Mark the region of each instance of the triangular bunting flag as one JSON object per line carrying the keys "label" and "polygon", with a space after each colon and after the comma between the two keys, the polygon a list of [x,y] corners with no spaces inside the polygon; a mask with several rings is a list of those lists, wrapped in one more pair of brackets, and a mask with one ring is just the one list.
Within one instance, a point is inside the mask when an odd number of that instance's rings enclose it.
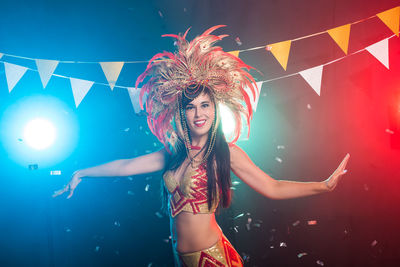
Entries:
{"label": "triangular bunting flag", "polygon": [[262,87],[263,81],[259,82],[256,82],[258,90],[254,87],[256,95],[254,97],[252,92],[250,88],[246,87],[244,89],[248,95],[249,96],[252,107],[252,108],[255,112],[258,104],[259,98],[259,97],[261,93],[261,89]]}
{"label": "triangular bunting flag", "polygon": [[49,60],[37,59],[35,60],[40,77],[44,89],[46,87],[48,82],[50,78],[54,72],[59,62],[54,60]]}
{"label": "triangular bunting flag", "polygon": [[81,102],[88,92],[92,86],[94,82],[93,81],[81,80],[83,79],[70,78],[70,81],[76,106],[77,108]]}
{"label": "triangular bunting flag", "polygon": [[370,46],[366,47],[366,50],[370,53],[377,59],[388,69],[389,69],[388,40],[389,39],[385,39],[383,40],[378,42]]}
{"label": "triangular bunting flag", "polygon": [[350,25],[352,24],[347,24],[342,26],[331,29],[327,31],[328,33],[332,38],[344,52],[346,55],[348,51],[349,38],[350,32]]}
{"label": "triangular bunting flag", "polygon": [[278,42],[278,43],[271,44],[267,46],[268,49],[274,56],[285,70],[286,70],[287,66],[288,58],[290,50],[291,44],[291,40],[287,40],[289,41]]}
{"label": "triangular bunting flag", "polygon": [[119,75],[124,64],[124,62],[100,62],[100,64],[102,68],[104,73],[111,88],[111,90],[113,90]]}
{"label": "triangular bunting flag", "polygon": [[22,66],[17,65],[5,62],[4,64],[5,68],[5,71],[9,92],[13,91],[12,90],[25,73],[27,70],[27,68]]}
{"label": "triangular bunting flag", "polygon": [[377,14],[377,15],[385,24],[388,27],[398,36],[399,36],[399,30],[400,10],[400,6],[393,8],[383,12]]}
{"label": "triangular bunting flag", "polygon": [[139,113],[141,110],[139,102],[139,98],[141,89],[139,87],[136,91],[136,89],[132,87],[128,87],[130,88],[127,88],[130,98],[132,105],[134,109],[135,113]]}
{"label": "triangular bunting flag", "polygon": [[321,66],[314,67],[300,72],[299,73],[314,90],[320,97],[321,85],[322,77],[323,65],[319,65]]}
{"label": "triangular bunting flag", "polygon": [[235,51],[231,51],[227,53],[229,53],[235,56],[235,57],[239,57],[239,52],[241,51],[237,50]]}

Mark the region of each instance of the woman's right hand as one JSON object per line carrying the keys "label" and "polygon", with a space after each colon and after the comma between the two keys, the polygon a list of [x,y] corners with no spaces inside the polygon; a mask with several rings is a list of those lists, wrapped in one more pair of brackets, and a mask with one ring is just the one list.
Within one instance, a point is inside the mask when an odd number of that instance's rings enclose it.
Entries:
{"label": "woman's right hand", "polygon": [[54,192],[55,193],[51,196],[54,197],[56,197],[68,191],[70,192],[67,198],[68,199],[72,197],[74,191],[77,186],[82,180],[81,176],[79,175],[79,171],[75,171],[73,174],[71,179],[68,184],[64,186],[64,188]]}

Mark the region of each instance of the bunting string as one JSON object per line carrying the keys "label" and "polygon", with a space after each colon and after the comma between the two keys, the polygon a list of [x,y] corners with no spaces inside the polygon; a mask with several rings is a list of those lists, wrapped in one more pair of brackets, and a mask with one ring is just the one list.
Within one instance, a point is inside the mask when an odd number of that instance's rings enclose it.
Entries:
{"label": "bunting string", "polygon": [[[255,95],[256,101],[252,104],[255,111],[262,86],[265,83],[287,78],[298,74],[302,76],[318,95],[320,95],[321,80],[323,67],[366,50],[384,65],[389,70],[388,45],[388,40],[399,35],[400,6],[398,6],[366,18],[345,25],[293,39],[272,44],[240,50],[230,51],[231,54],[239,57],[239,53],[259,49],[265,49],[272,53],[281,66],[286,70],[291,44],[292,42],[308,38],[322,34],[328,33],[345,54],[344,56],[314,67],[294,73],[285,75],[262,81],[258,81],[256,85],[261,89]],[[76,106],[77,107],[94,84],[97,85],[109,86],[112,90],[116,87],[128,90],[131,100],[136,112],[137,108],[134,104],[134,98],[138,98],[138,94],[132,91],[133,87],[116,85],[120,73],[124,65],[128,63],[148,63],[148,60],[136,61],[112,61],[104,62],[55,60],[39,59],[3,53],[0,53],[0,62],[4,63],[8,88],[10,93],[27,70],[38,72],[44,88],[46,87],[49,80],[52,76],[70,80]],[[348,46],[351,26],[376,17],[378,17],[394,34],[366,47],[354,52],[348,54]],[[54,73],[59,63],[74,64],[100,64],[108,83],[104,83],[79,79],[72,77]],[[4,56],[35,61],[37,69],[31,68],[10,63],[4,60]]]}

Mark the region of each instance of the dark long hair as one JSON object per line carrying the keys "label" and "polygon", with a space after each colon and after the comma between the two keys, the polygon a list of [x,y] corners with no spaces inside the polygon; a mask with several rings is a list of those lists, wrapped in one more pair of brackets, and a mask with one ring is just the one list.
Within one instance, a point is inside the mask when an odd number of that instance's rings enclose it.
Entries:
{"label": "dark long hair", "polygon": [[[224,208],[229,207],[231,200],[231,190],[230,161],[230,153],[229,148],[222,130],[222,124],[219,123],[216,130],[215,142],[210,154],[207,159],[207,168],[206,166],[207,175],[208,210],[210,210],[217,196],[217,183],[220,190],[220,203]],[[176,144],[176,151],[169,155],[164,173],[168,170],[176,170],[188,156],[183,140],[179,139]],[[161,179],[162,210],[168,214],[168,193],[163,179]],[[196,96],[196,97],[203,92],[207,93],[210,97],[215,107],[215,116],[214,121],[219,116],[216,105],[209,88],[203,86]],[[184,109],[193,99],[188,98],[183,95],[181,105]],[[212,129],[210,129],[208,138],[205,149],[206,152],[210,144]],[[186,118],[181,118],[181,123],[187,123]]]}

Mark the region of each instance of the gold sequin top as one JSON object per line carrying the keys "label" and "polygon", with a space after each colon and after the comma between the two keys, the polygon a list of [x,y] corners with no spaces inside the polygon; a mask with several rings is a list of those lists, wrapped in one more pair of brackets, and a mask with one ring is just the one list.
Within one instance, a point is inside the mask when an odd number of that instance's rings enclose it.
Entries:
{"label": "gold sequin top", "polygon": [[201,213],[214,213],[219,203],[219,191],[217,188],[217,199],[213,201],[213,204],[210,211],[208,208],[207,181],[206,163],[203,163],[195,169],[188,168],[184,174],[180,183],[177,182],[171,171],[166,171],[163,176],[165,185],[169,193],[168,200],[169,198],[169,208],[171,213],[171,217],[174,217],[182,211],[190,212],[194,214]]}

